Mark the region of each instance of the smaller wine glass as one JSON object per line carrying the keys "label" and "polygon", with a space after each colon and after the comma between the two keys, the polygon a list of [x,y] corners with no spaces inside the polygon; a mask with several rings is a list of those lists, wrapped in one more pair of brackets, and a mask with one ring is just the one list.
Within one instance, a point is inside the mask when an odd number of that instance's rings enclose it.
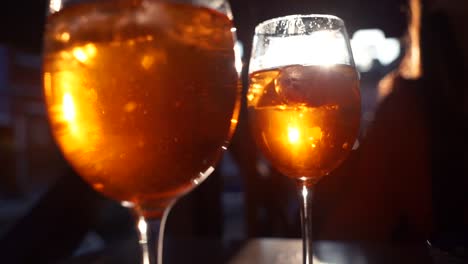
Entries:
{"label": "smaller wine glass", "polygon": [[283,174],[295,180],[301,205],[301,212],[303,243],[303,262],[309,264],[313,262],[312,241],[311,203],[313,188],[319,180],[339,166],[346,158],[352,149],[359,130],[360,108],[359,76],[356,70],[348,38],[343,20],[335,16],[327,15],[292,15],[268,20],[256,26],[249,69],[249,90],[247,96],[250,123],[256,143],[270,163]]}

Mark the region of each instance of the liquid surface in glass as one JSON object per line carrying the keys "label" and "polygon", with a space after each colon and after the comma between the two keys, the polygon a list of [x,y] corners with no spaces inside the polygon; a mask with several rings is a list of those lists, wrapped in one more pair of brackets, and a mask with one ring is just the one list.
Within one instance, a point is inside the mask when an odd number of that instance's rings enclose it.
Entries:
{"label": "liquid surface in glass", "polygon": [[249,114],[255,139],[262,152],[279,171],[285,175],[294,178],[308,179],[315,182],[336,168],[345,159],[352,148],[358,133],[360,116],[360,97],[358,76],[355,68],[345,65],[323,66],[312,66],[293,65],[255,72],[250,75],[250,83],[248,97]]}
{"label": "liquid surface in glass", "polygon": [[239,105],[238,77],[234,67],[233,37],[231,31],[232,23],[227,16],[203,7],[153,1],[118,0],[76,5],[53,15],[49,18],[45,38],[44,89],[50,121],[56,139],[66,158],[80,175],[97,190],[114,199],[133,202],[142,206],[157,201],[173,198],[189,190],[209,175],[234,131]]}

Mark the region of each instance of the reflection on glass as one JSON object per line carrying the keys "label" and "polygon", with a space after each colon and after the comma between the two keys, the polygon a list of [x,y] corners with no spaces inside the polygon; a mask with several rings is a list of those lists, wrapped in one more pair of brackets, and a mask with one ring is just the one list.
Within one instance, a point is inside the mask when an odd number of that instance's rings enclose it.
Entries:
{"label": "reflection on glass", "polygon": [[65,121],[66,121],[71,124],[74,122],[76,113],[75,110],[75,108],[72,97],[68,92],[64,94],[63,99],[62,106],[62,110]]}
{"label": "reflection on glass", "polygon": [[50,0],[49,7],[49,13],[54,13],[59,11],[62,7],[62,0]]}

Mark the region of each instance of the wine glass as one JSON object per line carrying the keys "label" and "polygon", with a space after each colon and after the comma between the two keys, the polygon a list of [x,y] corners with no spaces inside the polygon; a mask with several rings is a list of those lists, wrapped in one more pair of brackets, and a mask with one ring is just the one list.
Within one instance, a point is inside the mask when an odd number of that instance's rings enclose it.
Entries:
{"label": "wine glass", "polygon": [[240,103],[240,87],[235,64],[236,56],[234,50],[235,35],[230,8],[226,0],[85,0],[81,1],[50,0],[49,11],[44,40],[43,82],[48,115],[54,137],[68,162],[97,191],[120,202],[135,213],[142,253],[142,263],[161,263],[164,222],[173,203],[208,177],[228,144],[236,126]]}
{"label": "wine glass", "polygon": [[301,205],[301,213],[303,240],[303,262],[310,264],[313,258],[312,247],[311,198],[314,186],[323,177],[339,166],[348,155],[353,146],[359,130],[360,110],[359,76],[356,70],[344,23],[340,18],[329,15],[292,15],[268,20],[256,26],[249,69],[249,90],[247,95],[249,119],[256,143],[264,155],[279,172],[295,180]]}

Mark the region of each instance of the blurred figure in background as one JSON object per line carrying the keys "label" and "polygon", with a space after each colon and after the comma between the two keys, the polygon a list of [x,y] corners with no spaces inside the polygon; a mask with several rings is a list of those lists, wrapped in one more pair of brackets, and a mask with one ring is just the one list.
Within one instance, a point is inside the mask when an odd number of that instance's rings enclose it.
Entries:
{"label": "blurred figure in background", "polygon": [[[428,132],[424,106],[420,94],[423,84],[419,82],[421,75],[420,44],[419,40],[421,7],[419,0],[410,0],[410,18],[408,26],[406,53],[399,67],[383,78],[378,87],[380,104],[377,110],[374,121],[356,154],[354,170],[335,175],[341,182],[340,199],[334,200],[335,204],[325,204],[327,213],[318,215],[321,210],[317,210],[317,236],[324,239],[366,240],[385,242],[399,242],[426,241],[432,229],[431,194],[431,180],[429,174]],[[317,206],[320,206],[321,194],[326,197],[329,188],[326,184],[318,186]]]}
{"label": "blurred figure in background", "polygon": [[373,123],[360,147],[342,170],[319,183],[315,208],[315,218],[316,238],[323,239],[369,241],[387,243],[424,243],[428,239],[438,244],[467,245],[466,237],[468,225],[466,191],[467,187],[465,154],[462,145],[466,132],[462,124],[466,122],[466,95],[462,94],[466,87],[466,51],[460,43],[466,43],[466,22],[457,20],[457,16],[448,7],[466,11],[466,3],[454,1],[425,1],[409,0],[411,16],[408,30],[406,54],[399,67],[382,79],[378,87],[380,104]]}

